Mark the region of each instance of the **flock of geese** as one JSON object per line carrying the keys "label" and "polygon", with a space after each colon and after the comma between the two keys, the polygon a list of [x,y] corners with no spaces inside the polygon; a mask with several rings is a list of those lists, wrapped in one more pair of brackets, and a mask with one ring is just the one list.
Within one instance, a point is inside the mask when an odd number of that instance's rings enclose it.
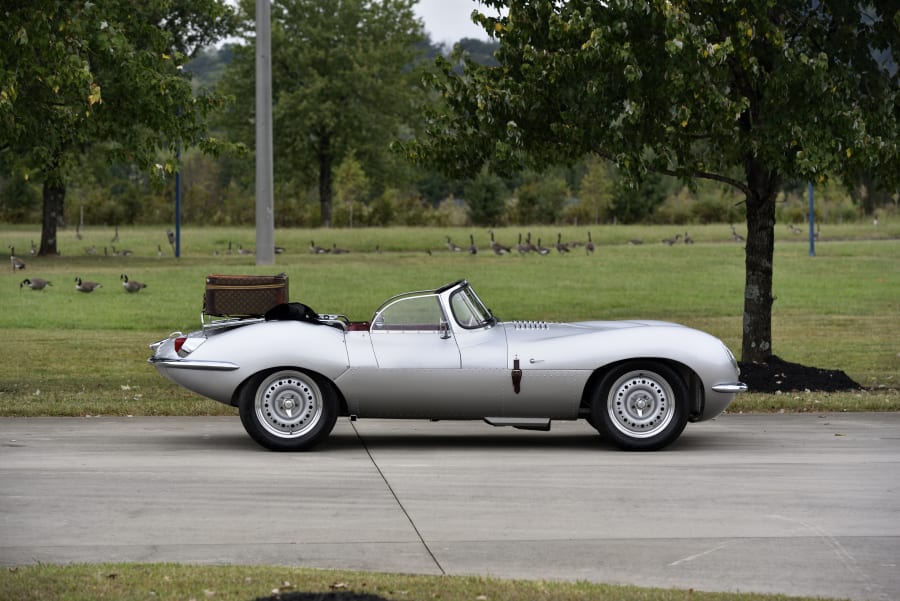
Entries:
{"label": "flock of geese", "polygon": [[[19,285],[20,289],[27,288],[33,290],[42,291],[52,286],[52,281],[39,277],[24,278]],[[147,287],[146,283],[131,279],[124,272],[120,277],[121,284],[124,290],[129,293],[135,293]],[[84,280],[80,276],[74,279],[76,291],[86,293],[92,292],[102,287],[102,283]],[[20,258],[16,256],[14,247],[10,245],[10,261],[13,272],[24,271],[26,268],[26,263]]]}
{"label": "flock of geese", "polygon": [[[547,246],[543,246],[541,237],[534,243],[530,232],[518,234],[518,241],[514,247],[497,241],[493,230],[489,230],[490,238],[487,249],[499,256],[516,252],[523,255],[533,253],[540,255],[548,255],[554,250],[560,254],[566,254],[583,247],[586,254],[591,255],[596,251],[596,245],[589,230],[586,241],[575,241],[563,242],[561,232],[557,234],[556,242]],[[474,235],[469,234],[469,245],[465,246],[455,243],[450,236],[446,236],[446,247],[449,251],[474,255],[481,251],[475,242]],[[331,247],[318,245],[311,239],[309,249],[312,254],[345,254],[351,251],[334,243]],[[23,279],[19,287],[35,290],[43,290],[52,285],[51,281],[38,277]],[[147,287],[145,283],[130,279],[126,274],[120,274],[122,288],[129,293],[135,293]],[[687,231],[661,240],[661,242],[670,246],[677,244],[693,244],[694,240]],[[100,283],[75,277],[75,289],[80,292],[89,293],[102,287]],[[17,272],[26,269],[25,261],[15,255],[15,248],[10,244],[10,260],[12,271]],[[746,239],[736,231],[735,226],[730,224],[733,240],[737,242],[742,242]],[[114,256],[130,256],[134,253],[129,250],[119,250],[112,246]],[[255,252],[239,244],[236,253],[240,255],[251,255]],[[175,251],[175,235],[170,228],[167,232],[167,240]],[[232,254],[234,245],[229,241],[227,250],[221,253],[217,250],[213,254]],[[639,245],[645,242],[641,239],[628,240],[629,245]],[[275,254],[284,253],[284,247],[275,246]],[[790,230],[796,234],[801,230],[789,223]],[[30,250],[32,256],[36,255],[36,248],[33,241]],[[90,255],[97,252],[94,246],[85,250]],[[117,227],[112,242],[119,242]],[[159,257],[164,256],[161,243],[158,247]],[[104,254],[108,254],[108,249],[104,247]],[[380,252],[380,247],[376,246],[376,252]],[[818,229],[815,233],[818,239]]]}
{"label": "flock of geese", "polygon": [[[563,242],[562,233],[558,233],[556,242],[547,246],[542,245],[542,239],[538,238],[536,244],[532,242],[531,232],[527,232],[523,239],[522,233],[518,233],[518,240],[515,246],[506,245],[496,240],[493,230],[489,230],[490,238],[487,249],[499,256],[516,252],[522,255],[533,253],[540,255],[547,255],[554,251],[563,255],[571,252],[576,249],[583,248],[586,254],[592,255],[597,247],[589,230],[586,241],[573,241]],[[470,234],[468,247],[455,243],[449,235],[446,239],[446,248],[452,252],[466,253],[474,255],[479,253],[479,247],[475,244],[474,236]],[[693,244],[695,240],[686,232],[661,240],[661,242],[670,246],[680,243]],[[630,245],[640,245],[645,243],[642,239],[631,239],[626,242]],[[742,239],[732,225],[732,230],[735,240]]]}

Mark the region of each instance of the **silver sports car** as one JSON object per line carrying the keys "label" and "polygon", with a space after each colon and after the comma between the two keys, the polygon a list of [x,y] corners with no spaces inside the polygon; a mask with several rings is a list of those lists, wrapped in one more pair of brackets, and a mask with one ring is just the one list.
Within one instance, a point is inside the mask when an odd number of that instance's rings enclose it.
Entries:
{"label": "silver sports car", "polygon": [[721,413],[738,393],[745,391],[734,356],[717,337],[681,325],[658,321],[590,321],[570,323],[535,321],[501,321],[491,313],[465,279],[433,290],[404,293],[385,300],[368,322],[352,322],[342,315],[316,313],[298,302],[278,305],[263,317],[215,320],[188,334],[177,332],[151,346],[153,354],[149,361],[167,378],[206,397],[237,407],[246,432],[263,447],[279,451],[308,450],[329,436],[337,417],[449,420],[480,419],[492,425],[549,431],[551,421],[584,419],[623,450],[657,450],[676,440],[687,423],[711,419]]}

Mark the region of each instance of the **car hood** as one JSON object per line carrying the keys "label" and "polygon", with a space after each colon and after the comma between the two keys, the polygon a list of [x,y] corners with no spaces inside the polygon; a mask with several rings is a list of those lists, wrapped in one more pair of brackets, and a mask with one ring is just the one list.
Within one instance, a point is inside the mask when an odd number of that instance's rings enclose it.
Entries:
{"label": "car hood", "polygon": [[594,332],[609,332],[633,328],[650,327],[667,327],[684,328],[685,326],[671,322],[652,320],[618,320],[614,321],[551,322],[539,321],[511,321],[502,323],[509,337],[518,337],[551,338],[582,335]]}
{"label": "car hood", "polygon": [[507,340],[509,357],[517,357],[540,369],[595,369],[599,366],[619,360],[624,356],[661,358],[692,364],[695,359],[720,353],[724,356],[723,345],[711,335],[676,323],[652,320],[625,320],[621,321],[593,321],[562,323],[517,321],[503,323]]}

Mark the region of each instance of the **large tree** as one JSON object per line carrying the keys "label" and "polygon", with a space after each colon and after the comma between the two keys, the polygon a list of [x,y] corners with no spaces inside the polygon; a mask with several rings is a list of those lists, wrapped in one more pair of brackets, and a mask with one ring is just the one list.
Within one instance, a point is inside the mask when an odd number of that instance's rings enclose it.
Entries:
{"label": "large tree", "polygon": [[428,136],[409,148],[411,157],[465,172],[477,172],[486,161],[494,165],[574,160],[589,152],[607,158],[637,180],[651,170],[688,179],[706,178],[732,185],[744,194],[747,226],[742,360],[766,363],[772,353],[771,320],[775,206],[777,192],[786,179],[818,181],[836,173],[850,181],[865,171],[895,183],[900,173],[900,106],[897,67],[900,62],[900,14],[891,0],[870,0],[858,3],[841,0],[660,0],[634,2],[627,0],[482,0],[496,16],[474,13],[474,18],[499,41],[499,68],[468,64],[464,75],[455,75],[448,63],[433,84],[447,101],[450,110],[432,113]]}
{"label": "large tree", "polygon": [[[318,0],[278,0],[272,5],[271,28],[272,80],[275,168],[276,178],[303,183],[317,179],[322,225],[331,225],[334,169],[348,156],[354,156],[373,178],[389,166],[389,144],[401,133],[411,116],[418,113],[421,95],[414,68],[419,50],[417,46],[424,38],[421,22],[416,19],[412,8],[416,0],[343,0],[335,3]],[[231,133],[252,146],[253,127],[254,37],[252,33],[253,0],[242,0],[242,16],[249,45],[235,47],[235,55],[223,82],[223,88],[240,100],[226,117]]]}
{"label": "large tree", "polygon": [[14,0],[4,2],[0,17],[0,159],[43,182],[43,224],[39,255],[57,254],[57,225],[63,221],[66,181],[87,152],[103,152],[110,160],[135,164],[165,174],[176,170],[175,151],[178,140],[190,143],[205,141],[204,115],[216,104],[210,97],[193,97],[190,84],[181,67],[198,48],[219,38],[228,31],[230,10],[225,0],[94,0],[85,3],[66,0]]}

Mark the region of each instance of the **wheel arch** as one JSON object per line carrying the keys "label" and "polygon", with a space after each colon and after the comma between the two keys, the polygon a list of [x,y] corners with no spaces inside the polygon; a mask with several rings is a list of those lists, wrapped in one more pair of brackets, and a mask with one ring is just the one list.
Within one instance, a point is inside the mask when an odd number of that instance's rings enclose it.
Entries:
{"label": "wheel arch", "polygon": [[234,407],[238,407],[243,390],[248,386],[250,382],[259,376],[263,376],[283,370],[294,370],[302,372],[314,378],[319,386],[328,386],[331,392],[334,394],[338,404],[338,416],[344,416],[349,415],[347,402],[341,390],[331,379],[317,371],[303,367],[292,365],[281,365],[270,367],[250,374],[237,386],[232,394],[229,404]]}
{"label": "wheel arch", "polygon": [[646,361],[659,363],[665,365],[674,371],[683,381],[688,391],[690,412],[687,421],[696,421],[702,413],[704,402],[703,386],[700,378],[696,372],[684,363],[669,358],[649,356],[642,357],[630,357],[601,366],[594,370],[586,382],[582,391],[579,409],[579,417],[590,417],[593,393],[608,374],[625,363]]}

